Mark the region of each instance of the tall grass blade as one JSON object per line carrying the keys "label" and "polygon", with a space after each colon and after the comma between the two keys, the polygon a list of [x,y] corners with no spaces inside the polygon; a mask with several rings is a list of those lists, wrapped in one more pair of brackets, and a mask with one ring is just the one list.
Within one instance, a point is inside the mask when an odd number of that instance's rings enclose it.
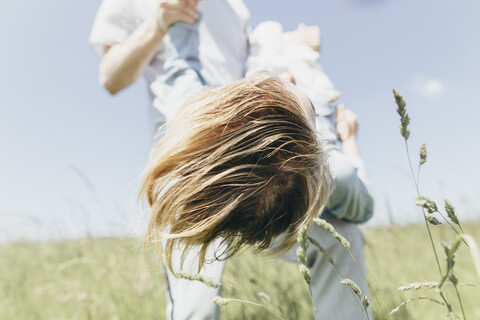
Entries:
{"label": "tall grass blade", "polygon": [[467,244],[469,248],[475,268],[479,280],[480,282],[480,252],[477,245],[475,241],[470,235],[464,234],[462,236],[463,239]]}

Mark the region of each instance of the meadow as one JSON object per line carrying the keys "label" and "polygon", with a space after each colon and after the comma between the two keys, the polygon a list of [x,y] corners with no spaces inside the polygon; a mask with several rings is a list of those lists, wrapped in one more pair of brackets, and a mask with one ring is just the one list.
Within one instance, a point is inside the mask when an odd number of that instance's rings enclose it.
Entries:
{"label": "meadow", "polygon": [[[140,240],[130,239],[102,238],[40,243],[7,243],[0,246],[0,319],[164,319],[165,297],[165,285],[161,262],[155,249],[149,247],[145,248]],[[415,296],[434,296],[432,289],[400,292],[397,288],[408,283],[422,281],[439,281],[435,262],[424,225],[412,225],[403,227],[393,226],[365,230],[368,277],[377,298],[370,296],[375,319],[384,319],[392,309],[403,301]],[[273,259],[249,251],[229,260],[224,278],[223,297],[256,300],[280,313],[284,319],[311,319],[312,313],[307,287],[295,264]],[[388,319],[441,319],[446,313],[445,308],[426,300],[418,300],[411,303]],[[222,308],[222,319],[273,319],[273,315],[264,308],[232,302]],[[465,246],[461,246],[457,252],[455,268],[459,282],[478,285],[480,281],[472,266],[472,260]],[[459,285],[467,319],[480,319],[480,287]],[[453,238],[451,229],[436,225],[433,229],[435,237],[450,243]],[[472,235],[480,244],[480,223],[471,223],[464,226],[465,233]],[[457,310],[455,295],[448,287],[446,293]],[[443,252],[439,252],[443,263]]]}

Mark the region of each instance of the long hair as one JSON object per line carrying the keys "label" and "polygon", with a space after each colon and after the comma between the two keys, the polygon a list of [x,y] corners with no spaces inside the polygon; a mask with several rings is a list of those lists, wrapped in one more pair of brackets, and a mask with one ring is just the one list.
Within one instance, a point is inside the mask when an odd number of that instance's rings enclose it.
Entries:
{"label": "long hair", "polygon": [[281,242],[272,249],[272,253],[283,253],[295,244],[297,231],[301,225],[311,223],[312,219],[321,213],[331,191],[331,179],[326,164],[326,156],[318,140],[313,126],[294,95],[287,90],[283,81],[270,75],[257,75],[231,85],[205,91],[192,97],[168,124],[164,136],[155,148],[144,174],[140,193],[152,208],[146,236],[160,248],[164,246],[163,254],[165,262],[172,272],[172,251],[177,246],[183,249],[182,264],[186,254],[193,247],[199,246],[199,271],[205,262],[206,250],[218,237],[222,240],[224,251],[217,259],[230,257],[245,245],[252,245],[260,251],[270,247],[274,238],[282,234]]}

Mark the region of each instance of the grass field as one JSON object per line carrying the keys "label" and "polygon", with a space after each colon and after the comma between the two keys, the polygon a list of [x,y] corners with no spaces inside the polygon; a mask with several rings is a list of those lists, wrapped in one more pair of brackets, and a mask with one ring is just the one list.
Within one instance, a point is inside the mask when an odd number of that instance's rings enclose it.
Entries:
{"label": "grass field", "polygon": [[[165,306],[163,273],[156,252],[152,249],[143,250],[141,242],[131,239],[86,239],[82,240],[46,243],[12,243],[0,245],[0,319],[163,319]],[[379,319],[404,300],[415,295],[434,296],[434,292],[428,289],[412,292],[398,292],[397,287],[412,282],[430,280],[438,281],[439,277],[424,226],[410,226],[370,229],[364,230],[367,242],[366,249],[369,279],[381,305],[371,298],[375,318]],[[311,313],[307,289],[295,265],[270,259],[248,252],[229,261],[225,275],[223,296],[241,298],[256,297],[281,313],[285,319],[310,319]],[[440,319],[446,312],[444,307],[423,300],[411,302],[405,309],[388,319]],[[271,319],[272,315],[262,308],[236,303],[232,303],[222,308],[222,319]],[[461,283],[480,284],[467,249],[462,245],[457,254],[456,275]],[[468,319],[480,319],[480,288],[461,286],[460,290]],[[465,231],[480,243],[480,223],[465,226]],[[437,226],[434,231],[436,237],[451,242],[454,238],[450,231]],[[459,313],[453,292],[447,294]],[[439,248],[440,254],[443,262],[443,250]]]}

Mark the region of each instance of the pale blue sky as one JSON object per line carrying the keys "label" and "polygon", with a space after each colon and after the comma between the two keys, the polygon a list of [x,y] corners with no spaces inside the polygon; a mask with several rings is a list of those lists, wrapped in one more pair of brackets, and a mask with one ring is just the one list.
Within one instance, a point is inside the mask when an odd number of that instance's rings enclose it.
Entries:
{"label": "pale blue sky", "polygon": [[[147,128],[148,103],[145,84],[142,80],[113,98],[97,83],[99,57],[87,46],[87,39],[100,1],[16,1],[0,1],[0,129],[0,238],[83,236],[86,228],[95,234],[121,233],[143,212],[136,201],[137,179],[148,157],[149,143]],[[426,142],[429,152],[428,161],[421,177],[424,193],[440,201],[447,196],[457,205],[460,216],[480,217],[480,172],[477,166],[480,161],[478,120],[480,116],[480,23],[480,3],[475,0],[456,2],[441,0],[368,1],[326,0],[245,0],[252,13],[252,26],[264,20],[279,20],[287,31],[300,23],[319,25],[322,31],[323,60],[324,68],[342,94],[342,101],[358,115],[360,126],[360,146],[377,194],[376,222],[386,221],[387,198],[396,221],[415,221],[419,213],[413,206],[414,190],[411,183],[391,91],[394,86],[404,94],[412,121],[411,149],[415,157],[422,142]]]}

